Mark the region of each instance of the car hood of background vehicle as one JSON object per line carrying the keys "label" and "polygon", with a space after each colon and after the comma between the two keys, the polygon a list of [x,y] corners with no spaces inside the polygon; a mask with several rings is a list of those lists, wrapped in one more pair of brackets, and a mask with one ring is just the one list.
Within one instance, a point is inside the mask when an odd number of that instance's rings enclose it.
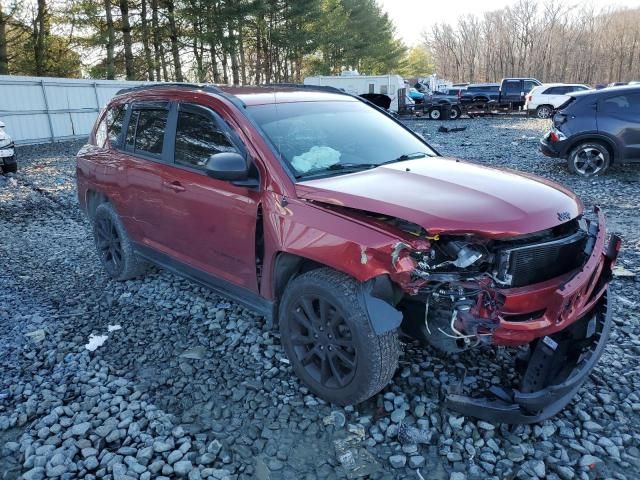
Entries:
{"label": "car hood of background vehicle", "polygon": [[491,238],[506,238],[541,231],[558,225],[581,214],[583,210],[582,202],[570,191],[555,183],[530,175],[495,169],[453,159],[437,157],[399,162],[360,172],[301,182],[295,186],[299,198],[391,216],[418,224],[430,233],[475,233]]}

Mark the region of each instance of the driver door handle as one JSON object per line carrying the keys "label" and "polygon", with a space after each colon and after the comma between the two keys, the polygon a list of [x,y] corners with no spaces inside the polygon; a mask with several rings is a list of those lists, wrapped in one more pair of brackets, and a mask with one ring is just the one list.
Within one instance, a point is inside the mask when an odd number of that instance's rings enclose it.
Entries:
{"label": "driver door handle", "polygon": [[181,192],[185,191],[185,187],[183,187],[179,181],[167,182],[169,181],[163,181],[163,186],[170,189],[175,191],[176,192]]}

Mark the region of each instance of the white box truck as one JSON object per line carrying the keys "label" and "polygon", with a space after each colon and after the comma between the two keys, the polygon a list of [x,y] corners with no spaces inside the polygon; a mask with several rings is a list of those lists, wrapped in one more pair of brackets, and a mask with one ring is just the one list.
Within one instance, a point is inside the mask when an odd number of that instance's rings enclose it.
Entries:
{"label": "white box truck", "polygon": [[304,78],[304,85],[328,86],[337,88],[354,95],[360,95],[369,93],[382,94],[387,95],[391,100],[390,111],[398,112],[398,92],[400,89],[407,88],[402,77],[398,75],[377,75],[373,76],[353,74],[344,74],[340,76],[312,76]]}

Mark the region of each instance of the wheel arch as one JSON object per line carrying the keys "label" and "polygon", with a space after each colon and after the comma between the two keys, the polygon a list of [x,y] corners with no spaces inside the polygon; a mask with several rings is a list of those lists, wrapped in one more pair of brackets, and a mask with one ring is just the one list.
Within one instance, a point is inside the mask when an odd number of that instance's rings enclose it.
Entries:
{"label": "wheel arch", "polygon": [[88,218],[92,223],[95,216],[96,210],[100,204],[105,203],[110,203],[109,198],[103,192],[96,190],[92,189],[88,189],[85,195],[86,213]]}
{"label": "wheel arch", "polygon": [[[403,295],[402,289],[394,283],[388,274],[381,274],[363,282],[359,282],[361,299],[368,312],[372,327],[377,334],[382,334],[399,327],[402,321],[402,313],[394,307],[399,302]],[[357,280],[347,272],[305,257],[286,252],[278,252],[273,266],[271,284],[275,301],[274,326],[278,323],[280,300],[288,284],[299,275],[320,268],[328,268],[341,273]]]}
{"label": "wheel arch", "polygon": [[608,150],[610,154],[610,163],[613,164],[618,158],[618,150],[614,141],[605,135],[599,134],[587,134],[585,135],[581,135],[570,142],[565,149],[564,156],[568,158],[571,153],[579,144],[591,142],[604,145]]}

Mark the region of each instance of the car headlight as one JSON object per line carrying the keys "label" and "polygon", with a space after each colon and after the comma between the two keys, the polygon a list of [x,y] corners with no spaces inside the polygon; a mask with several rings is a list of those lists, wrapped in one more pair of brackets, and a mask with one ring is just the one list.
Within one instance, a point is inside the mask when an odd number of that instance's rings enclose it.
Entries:
{"label": "car headlight", "polygon": [[4,148],[9,146],[13,143],[11,139],[10,138],[6,138],[4,139],[0,139],[0,148]]}

